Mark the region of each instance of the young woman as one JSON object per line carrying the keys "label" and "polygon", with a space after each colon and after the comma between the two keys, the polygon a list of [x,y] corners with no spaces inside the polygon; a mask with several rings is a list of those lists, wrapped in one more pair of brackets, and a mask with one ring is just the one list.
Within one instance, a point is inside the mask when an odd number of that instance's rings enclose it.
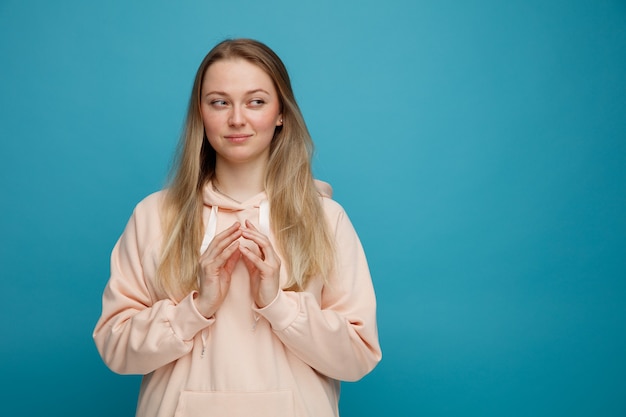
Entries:
{"label": "young woman", "polygon": [[339,381],[356,381],[371,371],[382,358],[377,335],[375,296],[363,248],[344,210],[330,198],[330,185],[313,180],[311,169],[312,142],[294,96],[286,69],[275,53],[263,44],[246,38],[221,42],[204,59],[196,74],[174,173],[170,186],[140,201],[112,253],[110,279],[104,291],[102,313],[92,336],[104,361],[115,373],[143,375],[136,416],[321,417],[338,415]]}

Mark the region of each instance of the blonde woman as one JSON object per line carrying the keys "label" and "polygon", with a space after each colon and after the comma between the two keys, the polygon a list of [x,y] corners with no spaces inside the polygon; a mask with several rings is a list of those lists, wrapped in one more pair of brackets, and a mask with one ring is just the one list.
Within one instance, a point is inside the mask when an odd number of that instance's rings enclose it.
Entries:
{"label": "blonde woman", "polygon": [[330,198],[330,185],[314,180],[311,171],[312,142],[296,102],[285,67],[276,54],[264,44],[247,38],[223,41],[207,54],[196,74],[186,120],[170,185],[139,203],[112,253],[110,278],[104,291],[102,313],[93,335],[102,359],[115,373],[143,375],[136,415],[143,417],[174,416],[247,416],[268,417],[299,416],[315,417],[338,416],[339,381],[356,381],[372,370],[382,357],[377,334],[375,296],[363,248],[344,210]]}

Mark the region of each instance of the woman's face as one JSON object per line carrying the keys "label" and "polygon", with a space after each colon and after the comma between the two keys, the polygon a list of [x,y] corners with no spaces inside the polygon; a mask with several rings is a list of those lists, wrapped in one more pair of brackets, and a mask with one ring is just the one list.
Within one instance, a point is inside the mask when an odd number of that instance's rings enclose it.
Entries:
{"label": "woman's face", "polygon": [[269,149],[276,127],[282,125],[282,116],[280,110],[280,100],[271,78],[259,67],[243,59],[228,59],[215,62],[207,70],[203,79],[201,94],[201,111],[205,132],[209,142],[217,154],[217,163],[245,164],[250,163],[267,163],[269,156]]}

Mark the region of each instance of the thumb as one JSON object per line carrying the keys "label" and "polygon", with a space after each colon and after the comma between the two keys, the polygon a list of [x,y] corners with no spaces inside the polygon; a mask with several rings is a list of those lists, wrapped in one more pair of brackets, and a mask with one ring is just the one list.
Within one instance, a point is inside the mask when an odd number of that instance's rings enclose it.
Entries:
{"label": "thumb", "polygon": [[230,256],[227,260],[224,265],[224,269],[230,274],[233,271],[236,264],[242,256],[240,250],[236,249]]}

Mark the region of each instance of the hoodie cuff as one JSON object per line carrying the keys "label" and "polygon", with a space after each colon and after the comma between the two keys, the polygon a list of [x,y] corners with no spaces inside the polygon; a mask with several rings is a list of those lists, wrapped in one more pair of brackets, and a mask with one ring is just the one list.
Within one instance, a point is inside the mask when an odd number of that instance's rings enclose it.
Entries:
{"label": "hoodie cuff", "polygon": [[287,328],[297,318],[299,310],[299,298],[296,292],[287,292],[280,290],[277,295],[277,296],[270,304],[263,308],[259,308],[253,307],[254,311],[264,317],[271,325],[274,330],[281,331]]}
{"label": "hoodie cuff", "polygon": [[214,316],[208,319],[201,315],[195,306],[193,299],[195,291],[186,296],[179,304],[172,307],[168,312],[168,319],[174,333],[185,341],[191,340],[197,333],[215,322]]}

